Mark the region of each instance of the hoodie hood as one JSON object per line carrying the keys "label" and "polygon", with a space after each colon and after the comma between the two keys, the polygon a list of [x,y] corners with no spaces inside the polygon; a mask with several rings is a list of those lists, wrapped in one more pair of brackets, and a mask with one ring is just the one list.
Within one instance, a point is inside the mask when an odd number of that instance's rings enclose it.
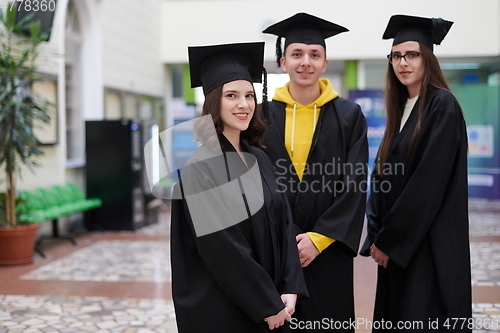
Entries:
{"label": "hoodie hood", "polygon": [[289,92],[289,83],[286,83],[285,86],[276,89],[273,99],[274,100],[285,103],[288,105],[292,105],[295,103],[297,103],[299,107],[308,107],[312,108],[315,103],[317,107],[322,107],[323,105],[339,96],[339,95],[334,89],[329,80],[322,77],[319,81],[320,86],[321,94],[314,102],[307,106],[302,106],[295,101],[294,101]]}

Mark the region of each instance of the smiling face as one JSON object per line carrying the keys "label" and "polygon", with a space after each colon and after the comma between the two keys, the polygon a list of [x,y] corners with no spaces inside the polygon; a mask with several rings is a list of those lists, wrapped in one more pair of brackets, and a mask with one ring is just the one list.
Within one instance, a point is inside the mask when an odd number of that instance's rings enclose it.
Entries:
{"label": "smiling face", "polygon": [[425,66],[423,58],[420,54],[412,57],[406,54],[413,52],[420,52],[421,50],[419,43],[414,41],[409,41],[393,46],[392,49],[392,54],[401,55],[401,56],[406,55],[405,58],[397,59],[393,61],[392,66],[395,74],[401,83],[407,87],[410,99],[411,98],[419,95],[422,82],[424,76]]}
{"label": "smiling face", "polygon": [[220,118],[224,126],[222,133],[227,137],[237,135],[248,128],[250,122],[253,116],[256,105],[255,102],[255,95],[253,86],[249,81],[243,80],[237,80],[224,84],[222,91],[220,111]]}
{"label": "smiling face", "polygon": [[290,83],[300,86],[305,87],[311,86],[317,83],[321,74],[325,72],[328,64],[328,60],[326,60],[326,52],[323,46],[314,44],[292,43],[286,48],[284,57],[280,59],[282,69],[290,75]]}

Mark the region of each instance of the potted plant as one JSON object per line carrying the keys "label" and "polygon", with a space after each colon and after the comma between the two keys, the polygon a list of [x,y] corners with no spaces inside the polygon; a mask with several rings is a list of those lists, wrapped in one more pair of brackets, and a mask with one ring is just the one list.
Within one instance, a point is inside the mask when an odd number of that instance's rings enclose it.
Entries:
{"label": "potted plant", "polygon": [[[35,121],[49,122],[48,110],[49,104],[33,92],[33,84],[37,79],[35,61],[38,55],[37,49],[41,42],[46,40],[46,36],[40,34],[41,28],[40,22],[26,24],[32,17],[27,17],[15,24],[16,8],[10,5],[3,14],[0,10],[0,168],[5,174],[0,171],[0,180],[4,181],[6,190],[0,197],[0,264],[18,264],[32,262],[34,245],[38,228],[37,224],[32,225],[19,221],[16,206],[18,199],[16,195],[16,177],[20,172],[21,166],[26,166],[31,170],[39,164],[34,158],[44,153],[38,148],[39,144],[33,132]],[[20,34],[28,29],[29,38]],[[23,236],[26,232],[27,243],[23,242]]]}

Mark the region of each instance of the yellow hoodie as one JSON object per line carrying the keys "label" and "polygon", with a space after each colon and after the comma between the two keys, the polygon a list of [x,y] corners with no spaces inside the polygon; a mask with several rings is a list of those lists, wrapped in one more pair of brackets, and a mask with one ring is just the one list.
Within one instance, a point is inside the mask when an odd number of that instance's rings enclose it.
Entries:
{"label": "yellow hoodie", "polygon": [[[299,180],[302,180],[304,171],[316,126],[322,106],[328,102],[339,96],[332,86],[328,79],[319,79],[321,95],[310,105],[304,106],[296,102],[291,96],[288,88],[289,82],[283,87],[276,89],[273,99],[280,102],[286,103],[285,132],[285,146],[287,150],[298,176]],[[326,236],[313,232],[306,232],[320,253],[336,240]]]}
{"label": "yellow hoodie", "polygon": [[297,173],[299,180],[302,180],[304,171],[312,141],[317,121],[318,121],[320,112],[323,105],[337,97],[338,93],[334,89],[328,79],[319,79],[321,94],[311,105],[304,106],[294,101],[289,92],[289,82],[283,87],[277,89],[273,100],[286,103],[285,140],[285,145]]}

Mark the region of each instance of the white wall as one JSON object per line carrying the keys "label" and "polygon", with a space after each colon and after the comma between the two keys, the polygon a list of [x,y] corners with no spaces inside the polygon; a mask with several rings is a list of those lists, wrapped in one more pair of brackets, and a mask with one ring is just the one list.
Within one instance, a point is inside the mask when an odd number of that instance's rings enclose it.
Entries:
{"label": "white wall", "polygon": [[[82,98],[81,113],[82,120],[103,119],[103,87],[106,86],[133,92],[156,96],[164,96],[164,67],[160,58],[160,44],[159,31],[160,17],[159,8],[162,0],[144,0],[137,2],[118,0],[78,0],[74,2],[79,10],[84,39],[82,50]],[[31,189],[41,186],[47,186],[81,178],[82,168],[77,171],[66,170],[65,161],[66,140],[65,97],[65,83],[64,66],[66,9],[68,0],[57,0],[57,8],[54,19],[52,33],[50,41],[40,46],[40,55],[37,63],[40,71],[57,77],[58,121],[58,137],[59,141],[57,145],[40,147],[46,154],[37,160],[42,166],[35,169],[35,174],[23,169],[23,177],[19,181],[19,189]],[[7,6],[7,0],[0,0],[0,8]]]}
{"label": "white wall", "polygon": [[[64,33],[66,18],[67,0],[58,0],[50,40],[40,44],[37,65],[40,72],[52,75],[57,78],[57,98],[58,144],[51,146],[41,146],[40,148],[45,154],[37,159],[41,167],[34,168],[34,173],[23,166],[22,170],[22,177],[18,178],[18,189],[30,189],[64,183],[67,179],[65,162],[66,140],[66,125],[65,110],[66,106],[64,65],[65,37]],[[85,69],[83,74],[82,87],[82,119],[103,119],[103,113],[102,59],[101,50],[101,36],[99,19],[97,13],[95,0],[77,0],[76,3],[81,15],[82,25],[84,29],[85,41],[82,47],[82,64]],[[0,8],[7,4],[7,0],[0,0]],[[0,173],[0,179],[4,175]]]}
{"label": "white wall", "polygon": [[[103,101],[102,60],[102,39],[100,19],[97,6],[95,0],[76,0],[74,3],[79,12],[80,23],[83,28],[83,41],[81,53],[82,83],[81,107],[83,111],[83,119],[86,120],[104,119]],[[57,5],[63,8],[65,14],[68,0],[59,0]],[[58,24],[65,24],[66,20],[64,18],[63,22],[58,22]],[[64,40],[61,41],[64,46]]]}
{"label": "white wall", "polygon": [[455,22],[448,35],[441,46],[434,47],[436,54],[441,57],[500,56],[500,1],[496,0],[420,0],[411,2],[402,0],[318,0],[314,1],[294,0],[245,0],[223,1],[166,1],[162,4],[161,39],[161,56],[165,63],[187,63],[187,47],[191,45],[200,45],[266,40],[266,60],[274,60],[275,37],[260,33],[269,25],[291,16],[298,12],[306,12],[344,26],[351,31],[333,37],[327,40],[327,54],[329,59],[383,59],[389,51],[392,41],[380,39],[390,17],[395,14],[402,14],[427,17],[440,17]]}
{"label": "white wall", "polygon": [[160,23],[160,10],[161,0],[126,1],[122,0],[102,0],[98,3],[102,34],[103,76],[104,86],[132,92],[155,96],[163,96],[163,67],[160,57],[160,44],[161,44],[159,27]]}
{"label": "white wall", "polygon": [[[64,145],[58,144],[51,146],[40,146],[40,150],[44,151],[44,155],[36,160],[42,167],[35,167],[33,172],[25,167],[21,167],[21,175],[17,175],[17,190],[29,189],[33,189],[40,186],[47,186],[64,182]],[[54,19],[54,24],[49,42],[44,42],[39,48],[39,54],[37,65],[41,72],[57,77],[64,60],[63,54],[64,48],[61,52],[60,39],[63,34],[61,27],[56,22],[63,19],[64,15],[64,11],[57,8]],[[61,106],[60,90],[58,93],[58,110],[57,110],[59,121],[58,134],[59,142],[63,141],[64,125],[64,117],[61,121],[61,112],[64,112],[64,104]],[[0,7],[2,10],[7,3],[6,0],[0,0]],[[0,170],[0,179],[3,179],[5,175],[3,170]],[[0,185],[0,191],[4,191],[5,185],[4,183]]]}
{"label": "white wall", "polygon": [[[429,17],[441,17],[456,22],[442,45],[435,48],[438,57],[498,57],[500,53],[500,0],[494,0],[420,0],[416,2],[388,0],[317,0],[313,2],[301,0],[211,0],[178,1],[156,0],[129,1],[121,0],[77,0],[79,8],[83,13],[83,23],[87,28],[87,42],[84,46],[86,56],[82,59],[85,63],[83,119],[103,119],[103,86],[154,96],[164,96],[168,106],[170,90],[168,69],[164,64],[187,63],[187,46],[266,40],[266,61],[274,61],[275,36],[260,33],[267,26],[301,11],[307,12],[347,27],[352,31],[328,39],[328,57],[333,60],[353,59],[368,60],[384,59],[390,48],[391,42],[382,40],[381,36],[391,14],[405,14]],[[65,138],[64,26],[67,0],[58,0],[51,41],[42,46],[39,64],[41,71],[58,76],[58,89],[59,145],[44,148],[46,155],[39,160],[43,167],[37,169],[35,176],[25,170],[20,186],[26,188],[64,182],[69,176],[64,174]],[[7,0],[0,0],[0,7],[7,5]]]}

